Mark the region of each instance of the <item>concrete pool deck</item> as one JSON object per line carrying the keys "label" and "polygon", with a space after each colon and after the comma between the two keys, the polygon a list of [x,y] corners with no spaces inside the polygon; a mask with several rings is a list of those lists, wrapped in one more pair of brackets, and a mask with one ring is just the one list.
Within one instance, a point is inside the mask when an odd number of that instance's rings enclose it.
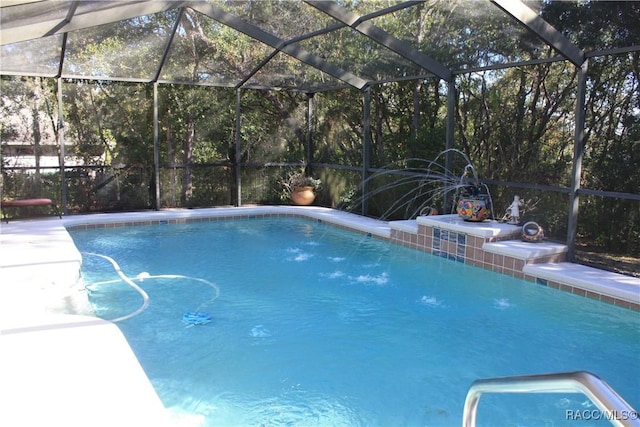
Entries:
{"label": "concrete pool deck", "polygon": [[[137,224],[167,223],[270,216],[299,216],[330,223],[390,241],[393,230],[411,235],[418,227],[417,221],[402,221],[389,223],[326,208],[312,207],[266,206],[258,207],[165,210],[159,211],[83,215],[1,223],[0,232],[0,399],[3,409],[0,413],[0,425],[23,426],[46,425],[85,426],[113,426],[170,425],[172,421],[123,336],[114,324],[93,317],[80,276],[82,258],[66,229],[77,228],[113,228]],[[565,262],[523,265],[523,274],[538,283],[557,282],[566,287],[559,289],[609,302],[602,295],[628,302],[630,309],[640,308],[640,279]],[[511,243],[498,241],[485,244],[485,250],[499,255],[512,254],[516,258],[529,256],[531,249],[517,242]],[[557,252],[557,246],[542,245],[532,247],[546,256]],[[420,222],[434,222],[434,218]]]}

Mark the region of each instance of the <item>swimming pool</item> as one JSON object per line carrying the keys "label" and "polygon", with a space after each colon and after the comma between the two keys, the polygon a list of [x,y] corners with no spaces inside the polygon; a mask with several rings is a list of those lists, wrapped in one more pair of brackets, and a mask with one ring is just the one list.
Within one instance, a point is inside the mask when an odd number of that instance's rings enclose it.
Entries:
{"label": "swimming pool", "polygon": [[[637,313],[388,243],[366,235],[347,232],[322,223],[296,218],[275,218],[142,226],[103,230],[78,230],[70,232],[78,248],[84,253],[83,276],[87,284],[117,280],[112,264],[87,252],[113,257],[124,272],[149,294],[149,307],[138,315],[119,324],[164,403],[184,425],[460,425],[465,395],[473,379],[546,372],[588,370],[600,376],[634,407],[640,406],[640,363],[638,359],[640,324]],[[582,395],[538,395],[534,396],[485,396],[479,406],[478,425],[531,424],[578,425],[567,418],[566,411],[590,408]],[[92,302],[100,316],[109,319],[125,316],[140,307],[141,297],[121,281],[111,284],[90,285]],[[183,323],[183,315],[196,310],[210,314],[212,322],[195,326]],[[152,278],[171,275],[181,278]]]}

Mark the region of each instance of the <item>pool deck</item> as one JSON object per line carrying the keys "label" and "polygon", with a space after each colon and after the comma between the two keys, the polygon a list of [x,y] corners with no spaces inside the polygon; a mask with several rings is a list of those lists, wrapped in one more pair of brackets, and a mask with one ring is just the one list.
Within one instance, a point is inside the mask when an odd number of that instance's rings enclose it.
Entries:
{"label": "pool deck", "polygon": [[[86,426],[110,426],[173,425],[174,421],[160,400],[123,336],[114,324],[94,318],[80,275],[82,259],[68,232],[67,228],[110,228],[138,224],[167,223],[270,216],[300,216],[332,224],[388,240],[393,230],[411,233],[418,230],[417,221],[397,221],[389,223],[330,209],[317,207],[265,206],[257,207],[165,210],[157,211],[82,215],[9,222],[0,224],[0,396],[0,425],[22,426],[45,425]],[[567,262],[530,264],[523,266],[524,274],[543,284],[548,281],[563,284],[561,289],[586,296],[603,295],[626,301],[634,308],[640,307],[640,279]],[[531,250],[546,256],[558,252],[557,245],[536,244],[532,246],[519,242],[497,241],[485,244],[485,251],[525,258],[531,256]],[[499,226],[488,225],[477,232],[483,235],[502,232]],[[420,223],[449,220],[444,218],[421,218]]]}

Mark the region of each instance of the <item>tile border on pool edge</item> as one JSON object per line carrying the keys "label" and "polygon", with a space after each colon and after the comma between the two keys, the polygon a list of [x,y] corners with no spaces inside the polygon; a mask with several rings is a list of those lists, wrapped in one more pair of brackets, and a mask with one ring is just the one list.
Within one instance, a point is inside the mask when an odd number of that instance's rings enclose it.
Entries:
{"label": "tile border on pool edge", "polygon": [[378,237],[386,240],[390,240],[382,236],[377,236],[368,231],[352,226],[336,223],[323,219],[316,219],[304,214],[288,213],[283,214],[273,213],[267,213],[265,214],[252,214],[225,216],[216,216],[188,218],[153,220],[143,220],[108,223],[90,223],[71,225],[66,226],[67,230],[107,229],[140,226],[174,224],[182,224],[223,221],[256,219],[269,218],[298,218],[331,225],[333,227],[367,235],[371,237]]}
{"label": "tile border on pool edge", "polygon": [[[566,292],[625,308],[640,311],[640,279],[567,262],[566,257],[566,245],[548,242],[538,244],[522,243],[516,227],[493,229],[494,223],[483,224],[479,227],[482,233],[473,231],[477,224],[461,224],[456,215],[441,215],[437,222],[431,217],[419,217],[415,220],[403,220],[391,223],[391,242],[474,266]],[[572,273],[563,275],[551,274],[541,268],[551,268]],[[628,280],[637,285],[635,289],[627,284],[617,283]],[[611,275],[615,275],[619,279],[612,279]]]}
{"label": "tile border on pool edge", "polygon": [[[407,220],[401,229],[395,229],[387,222],[329,208],[284,206],[267,206],[224,208],[210,208],[190,210],[172,210],[110,214],[91,216],[63,217],[66,230],[99,229],[106,229],[136,226],[241,220],[260,218],[289,217],[305,219],[329,224],[334,227],[382,239],[397,244],[433,253],[433,248],[427,250],[435,241],[432,235],[422,239],[418,229],[426,228],[421,223],[419,227]],[[635,311],[640,311],[640,304],[635,302],[598,292],[540,277],[523,272],[493,263],[477,262],[464,256],[459,247],[456,247],[456,256],[452,257],[438,253],[434,254],[463,262],[499,273],[513,276],[541,286],[545,286]],[[470,242],[460,242],[457,238],[455,242],[446,243],[466,247]],[[149,219],[149,216],[161,215],[161,218]],[[465,237],[473,239],[474,235]]]}
{"label": "tile border on pool edge", "polygon": [[537,285],[551,288],[588,298],[597,300],[601,302],[617,306],[623,308],[638,311],[640,311],[640,304],[603,294],[554,281],[537,277],[531,276],[525,279]]}
{"label": "tile border on pool edge", "polygon": [[[196,222],[207,222],[225,220],[279,217],[294,217],[328,223],[336,227],[388,240],[390,236],[390,230],[387,222],[329,208],[311,207],[281,206],[266,206],[262,207],[212,208],[189,210],[173,210],[123,213],[65,217],[62,222],[67,230],[94,229],[105,229],[132,226],[171,224],[182,224]],[[150,220],[150,216],[158,217]]]}

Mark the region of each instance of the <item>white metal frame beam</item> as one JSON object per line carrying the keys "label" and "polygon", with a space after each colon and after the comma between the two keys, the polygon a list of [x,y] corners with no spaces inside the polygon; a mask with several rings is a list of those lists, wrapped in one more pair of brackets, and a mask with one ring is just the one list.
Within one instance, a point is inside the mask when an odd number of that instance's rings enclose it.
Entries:
{"label": "white metal frame beam", "polygon": [[499,8],[522,24],[539,37],[546,43],[551,46],[564,57],[579,68],[585,60],[585,55],[583,51],[573,44],[559,31],[546,21],[534,11],[519,0],[490,0]]}
{"label": "white metal frame beam", "polygon": [[236,30],[273,48],[299,60],[304,63],[311,66],[360,90],[364,88],[369,82],[349,72],[334,66],[323,60],[319,57],[310,53],[298,46],[290,44],[276,36],[266,32],[258,27],[246,22],[239,18],[225,11],[207,3],[194,3],[190,7],[194,10]]}
{"label": "white metal frame beam", "polygon": [[[122,8],[119,2],[114,2],[112,7],[93,12],[79,13],[77,9],[81,2],[73,2],[70,6],[70,12],[62,19],[57,19],[28,23],[19,26],[18,30],[13,27],[3,26],[0,30],[0,45],[15,43],[54,35],[110,23],[156,13],[163,12],[188,5],[188,1],[165,1],[146,0],[129,4]],[[11,7],[3,5],[3,9]]]}
{"label": "white metal frame beam", "polygon": [[451,81],[452,77],[452,71],[439,62],[379,28],[331,0],[305,0],[306,3],[325,13],[338,21],[342,22],[369,38],[382,45],[424,69],[432,73],[439,78],[446,81]]}

